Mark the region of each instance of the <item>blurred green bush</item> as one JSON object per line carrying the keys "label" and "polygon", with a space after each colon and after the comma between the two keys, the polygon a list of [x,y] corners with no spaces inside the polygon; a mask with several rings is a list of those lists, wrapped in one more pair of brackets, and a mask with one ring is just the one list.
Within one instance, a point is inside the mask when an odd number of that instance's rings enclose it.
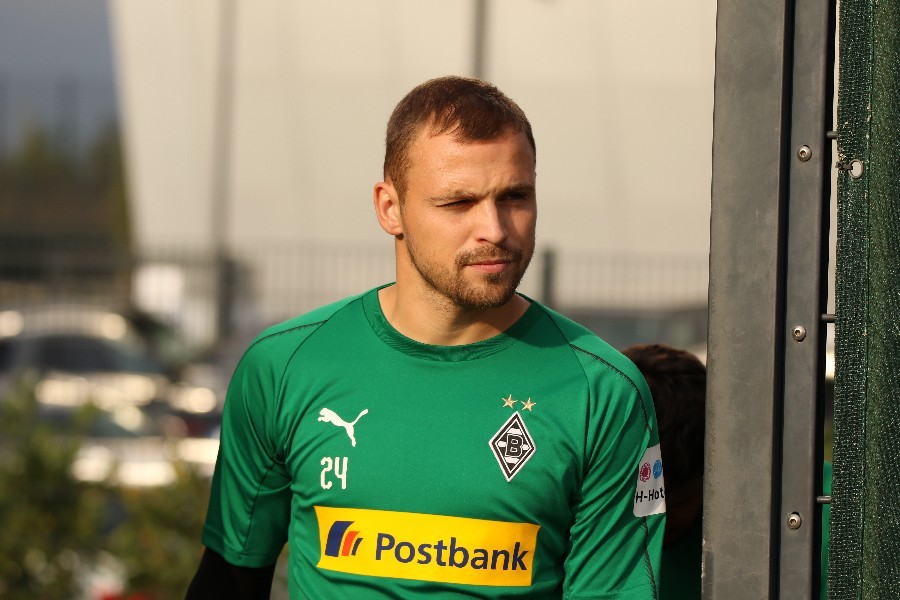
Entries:
{"label": "blurred green bush", "polygon": [[[43,420],[33,392],[33,383],[24,378],[0,399],[0,515],[4,515],[0,533],[0,597],[8,600],[113,598],[157,600],[182,597],[197,566],[202,549],[200,535],[208,501],[209,481],[185,465],[176,465],[177,479],[170,485],[152,488],[126,489],[111,482],[85,483],[74,478],[71,467],[92,420],[92,408],[86,407],[71,425],[52,425]],[[111,562],[114,579],[102,596],[96,580],[109,575]]]}

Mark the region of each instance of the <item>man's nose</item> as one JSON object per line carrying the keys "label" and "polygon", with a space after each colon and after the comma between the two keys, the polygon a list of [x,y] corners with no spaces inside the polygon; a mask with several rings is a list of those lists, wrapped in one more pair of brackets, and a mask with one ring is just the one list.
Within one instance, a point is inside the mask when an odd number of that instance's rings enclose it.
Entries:
{"label": "man's nose", "polygon": [[475,232],[477,240],[489,242],[493,244],[498,245],[504,241],[507,237],[507,228],[504,216],[497,206],[496,202],[490,200],[486,200],[479,203],[478,209],[476,212]]}

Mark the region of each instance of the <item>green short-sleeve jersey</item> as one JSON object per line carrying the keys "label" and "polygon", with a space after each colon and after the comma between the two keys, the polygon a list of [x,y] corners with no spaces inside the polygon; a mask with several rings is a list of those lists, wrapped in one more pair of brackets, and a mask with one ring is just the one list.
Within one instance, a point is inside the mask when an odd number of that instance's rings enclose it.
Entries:
{"label": "green short-sleeve jersey", "polygon": [[592,333],[537,303],[506,332],[475,344],[445,347],[420,344],[395,331],[381,312],[376,289],[270,328],[253,341],[235,371],[226,400],[220,448],[203,540],[234,565],[258,567],[274,564],[286,541],[289,545],[289,586],[292,598],[522,597],[527,598],[656,598],[665,508],[662,472],[653,402],[642,376],[630,362]]}

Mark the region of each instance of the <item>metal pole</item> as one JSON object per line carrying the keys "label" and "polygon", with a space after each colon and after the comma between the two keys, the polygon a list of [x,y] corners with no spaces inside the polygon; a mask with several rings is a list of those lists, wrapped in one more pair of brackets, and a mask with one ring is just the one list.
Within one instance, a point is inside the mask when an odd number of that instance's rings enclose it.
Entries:
{"label": "metal pole", "polygon": [[830,192],[831,141],[827,136],[833,116],[835,8],[833,3],[819,0],[794,0],[791,130],[787,159],[789,164],[789,194],[785,313],[785,329],[783,333],[785,377],[783,411],[780,528],[779,593],[782,598],[820,598],[821,507],[816,500],[822,489],[826,327],[821,317],[827,308],[828,225]]}
{"label": "metal pole", "polygon": [[9,83],[6,74],[0,74],[0,159],[5,159],[8,154],[9,146],[9,134],[8,130],[9,120]]}
{"label": "metal pole", "polygon": [[474,32],[473,55],[473,65],[472,69],[474,78],[485,79],[486,75],[486,63],[487,25],[488,11],[487,0],[475,0],[474,7]]}
{"label": "metal pole", "polygon": [[710,256],[706,462],[704,489],[702,594],[704,599],[754,600],[777,597],[777,537],[776,530],[780,452],[780,420],[782,389],[783,317],[781,307],[783,288],[784,225],[788,177],[785,158],[789,132],[789,45],[788,0],[718,0],[717,25]]}
{"label": "metal pole", "polygon": [[541,298],[543,303],[550,308],[556,308],[556,296],[555,292],[556,272],[556,251],[552,248],[546,248],[542,254],[542,274],[541,287],[542,291]]}
{"label": "metal pole", "polygon": [[216,290],[217,334],[220,339],[230,334],[231,313],[233,296],[231,271],[232,267],[228,244],[230,221],[230,185],[233,118],[233,98],[234,94],[233,73],[236,31],[236,0],[222,0],[219,4],[218,70],[216,79],[214,117],[212,136],[211,203],[211,236],[216,272]]}
{"label": "metal pole", "polygon": [[820,0],[761,0],[750,5],[739,0],[720,0],[718,7],[713,162],[710,277],[709,368],[704,509],[704,554],[703,597],[736,599],[776,598],[807,599],[818,597],[818,540],[821,533],[816,497],[822,470],[822,400],[824,384],[824,332],[820,319],[826,305],[827,228],[824,212],[828,196],[827,186],[830,143],[826,137],[831,111],[833,60],[833,6]]}

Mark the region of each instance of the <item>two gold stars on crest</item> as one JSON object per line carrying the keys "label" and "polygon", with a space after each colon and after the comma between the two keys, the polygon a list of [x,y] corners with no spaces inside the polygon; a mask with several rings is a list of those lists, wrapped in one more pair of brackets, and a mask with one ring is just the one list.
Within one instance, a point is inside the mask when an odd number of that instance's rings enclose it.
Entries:
{"label": "two gold stars on crest", "polygon": [[523,405],[523,410],[527,410],[532,411],[532,407],[536,405],[536,402],[533,402],[529,397],[527,401],[522,401],[514,400],[511,394],[506,398],[502,398],[504,403],[504,407],[514,407],[517,402],[521,402]]}

